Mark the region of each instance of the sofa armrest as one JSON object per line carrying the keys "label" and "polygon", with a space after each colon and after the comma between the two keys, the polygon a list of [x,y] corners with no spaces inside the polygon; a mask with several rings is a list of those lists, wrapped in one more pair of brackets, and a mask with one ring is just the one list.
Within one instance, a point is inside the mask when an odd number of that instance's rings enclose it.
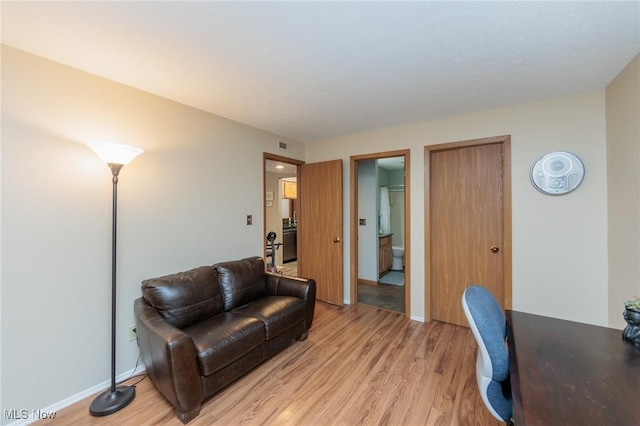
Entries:
{"label": "sofa armrest", "polygon": [[202,385],[194,342],[189,336],[169,323],[151,306],[141,297],[134,302],[138,341],[143,362],[149,375],[158,389],[176,408],[178,417],[184,424],[199,414],[203,394]]}
{"label": "sofa armrest", "polygon": [[306,302],[305,332],[310,329],[313,321],[315,307],[316,291],[316,283],[314,279],[287,276],[266,272],[266,279],[267,295],[274,296],[288,296],[301,298]]}

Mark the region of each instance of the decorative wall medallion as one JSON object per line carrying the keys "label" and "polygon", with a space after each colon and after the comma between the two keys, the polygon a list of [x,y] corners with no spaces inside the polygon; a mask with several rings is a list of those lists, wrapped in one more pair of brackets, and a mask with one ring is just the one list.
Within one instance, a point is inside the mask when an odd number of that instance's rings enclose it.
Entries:
{"label": "decorative wall medallion", "polygon": [[535,162],[532,166],[530,172],[530,178],[534,187],[543,193],[550,195],[563,195],[573,191],[580,185],[584,177],[585,171],[584,165],[578,156],[568,152],[559,151],[546,154]]}

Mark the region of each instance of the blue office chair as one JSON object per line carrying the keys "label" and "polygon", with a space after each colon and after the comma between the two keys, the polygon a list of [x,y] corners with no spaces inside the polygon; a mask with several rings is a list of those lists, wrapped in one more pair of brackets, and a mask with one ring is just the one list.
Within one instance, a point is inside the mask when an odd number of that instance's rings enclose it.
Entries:
{"label": "blue office chair", "polygon": [[505,342],[506,336],[506,319],[500,306],[491,293],[486,289],[476,285],[467,288],[462,297],[462,306],[478,346],[478,352],[476,362],[476,376],[479,389],[483,402],[494,417],[503,422],[511,422],[513,407],[512,403],[509,376],[509,359],[508,350]]}

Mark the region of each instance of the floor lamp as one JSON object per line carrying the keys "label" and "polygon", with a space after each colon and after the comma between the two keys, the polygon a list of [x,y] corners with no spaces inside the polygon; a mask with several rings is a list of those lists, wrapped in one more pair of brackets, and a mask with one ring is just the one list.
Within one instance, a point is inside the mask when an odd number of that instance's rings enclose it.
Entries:
{"label": "floor lamp", "polygon": [[87,145],[104,161],[111,170],[113,178],[112,225],[112,274],[111,291],[112,295],[111,312],[111,384],[110,388],[96,397],[90,405],[90,414],[94,416],[105,416],[113,413],[127,406],[135,398],[135,388],[131,386],[122,386],[116,387],[115,379],[116,369],[116,265],[117,205],[117,192],[118,176],[121,168],[143,152],[140,148],[125,145],[105,143],[88,143]]}

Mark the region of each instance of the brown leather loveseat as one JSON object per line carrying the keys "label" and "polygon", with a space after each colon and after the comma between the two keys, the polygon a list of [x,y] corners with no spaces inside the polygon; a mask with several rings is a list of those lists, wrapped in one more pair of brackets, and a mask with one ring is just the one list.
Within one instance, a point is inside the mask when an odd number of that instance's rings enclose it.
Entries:
{"label": "brown leather loveseat", "polygon": [[142,298],[137,299],[134,304],[140,350],[147,373],[159,391],[174,405],[177,416],[183,423],[187,423],[199,414],[202,401],[264,361],[287,347],[295,340],[304,340],[313,321],[316,287],[315,280],[290,277],[265,272],[264,261],[259,256],[197,268],[176,274],[142,281]]}

